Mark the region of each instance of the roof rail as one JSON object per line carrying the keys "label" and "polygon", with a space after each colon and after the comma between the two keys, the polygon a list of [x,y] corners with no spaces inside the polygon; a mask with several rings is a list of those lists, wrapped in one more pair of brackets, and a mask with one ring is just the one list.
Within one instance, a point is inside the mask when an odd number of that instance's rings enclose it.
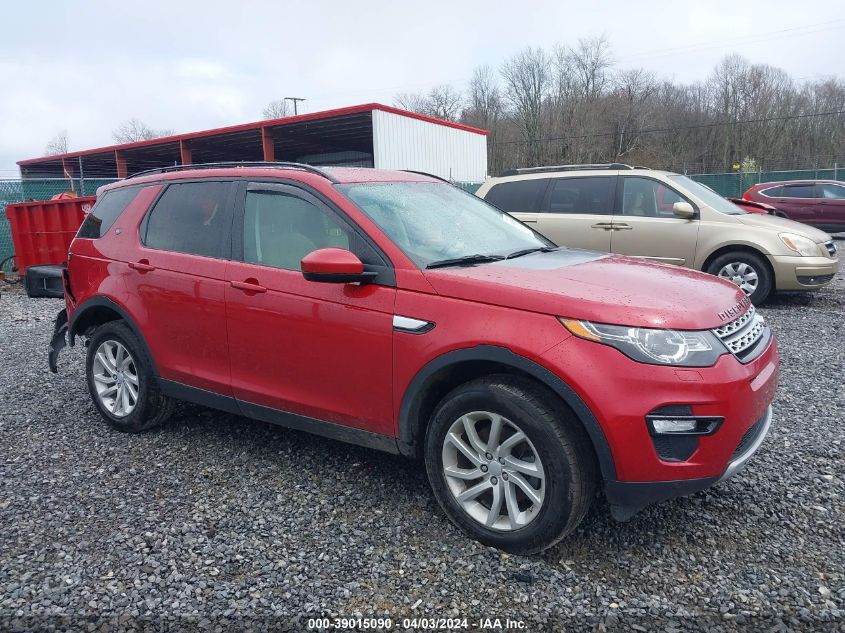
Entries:
{"label": "roof rail", "polygon": [[635,167],[621,163],[608,163],[606,164],[576,164],[552,166],[546,166],[525,168],[521,168],[506,170],[500,173],[499,177],[538,173],[565,171],[584,170],[631,170]]}
{"label": "roof rail", "polygon": [[444,178],[427,172],[407,169],[403,169],[402,172],[415,174],[429,177],[449,184],[453,184],[449,180]]}
{"label": "roof rail", "polygon": [[319,175],[327,179],[334,184],[339,184],[338,180],[326,170],[303,163],[291,162],[238,161],[229,161],[225,162],[215,162],[168,166],[146,170],[132,174],[127,179],[148,175],[200,169],[249,168],[260,168],[277,169],[281,168],[298,169]]}

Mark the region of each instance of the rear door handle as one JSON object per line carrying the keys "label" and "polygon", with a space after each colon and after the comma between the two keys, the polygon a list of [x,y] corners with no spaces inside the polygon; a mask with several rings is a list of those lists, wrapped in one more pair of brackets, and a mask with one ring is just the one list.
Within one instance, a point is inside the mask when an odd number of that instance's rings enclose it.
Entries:
{"label": "rear door handle", "polygon": [[625,223],[613,223],[612,228],[614,230],[631,230],[634,228],[633,227]]}
{"label": "rear door handle", "polygon": [[598,229],[608,230],[612,230],[614,225],[610,222],[601,222],[591,225],[591,228]]}
{"label": "rear door handle", "polygon": [[234,288],[241,290],[247,293],[263,293],[267,292],[267,288],[258,284],[257,280],[251,278],[242,282],[236,281],[231,281],[230,285]]}
{"label": "rear door handle", "polygon": [[149,272],[155,270],[154,266],[150,265],[149,260],[143,259],[137,262],[130,262],[128,265],[130,268],[139,272],[144,273]]}

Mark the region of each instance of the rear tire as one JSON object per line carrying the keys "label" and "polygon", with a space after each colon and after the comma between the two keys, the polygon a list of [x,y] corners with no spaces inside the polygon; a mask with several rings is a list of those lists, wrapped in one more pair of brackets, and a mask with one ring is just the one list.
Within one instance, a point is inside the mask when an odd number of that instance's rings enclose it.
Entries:
{"label": "rear tire", "polygon": [[86,378],[92,400],[102,416],[114,428],[122,432],[136,433],[148,430],[164,423],[172,413],[174,402],[160,393],[156,378],[152,371],[152,363],[131,329],[123,321],[111,321],[97,328],[89,341],[86,359]]}
{"label": "rear tire", "polygon": [[723,254],[714,259],[708,266],[706,272],[731,282],[740,287],[755,305],[760,305],[768,298],[773,289],[773,277],[767,264],[760,255],[744,251],[732,251]]}
{"label": "rear tire", "polygon": [[436,498],[450,520],[469,535],[484,544],[517,554],[531,554],[552,546],[574,530],[586,515],[595,492],[597,473],[595,459],[589,439],[578,421],[549,391],[530,380],[508,375],[494,375],[469,382],[456,388],[443,399],[433,414],[425,439],[425,460],[428,476]]}

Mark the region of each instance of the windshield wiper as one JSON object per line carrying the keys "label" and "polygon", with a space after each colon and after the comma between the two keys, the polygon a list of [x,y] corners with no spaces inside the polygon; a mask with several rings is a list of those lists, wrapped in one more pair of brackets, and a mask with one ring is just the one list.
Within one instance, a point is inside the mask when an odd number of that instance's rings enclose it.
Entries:
{"label": "windshield wiper", "polygon": [[464,265],[497,261],[504,259],[504,256],[498,255],[491,255],[476,254],[460,257],[440,260],[429,263],[426,267],[428,269],[451,266]]}
{"label": "windshield wiper", "polygon": [[544,246],[546,247],[537,247],[520,250],[511,253],[504,258],[507,259],[512,259],[518,257],[536,252],[550,252],[555,250],[558,248],[554,247]]}

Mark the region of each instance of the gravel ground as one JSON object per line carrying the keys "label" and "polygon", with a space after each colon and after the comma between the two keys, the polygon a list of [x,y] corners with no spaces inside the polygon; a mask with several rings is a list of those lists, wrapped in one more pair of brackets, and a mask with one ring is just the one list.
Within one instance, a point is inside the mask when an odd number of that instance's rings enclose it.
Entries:
{"label": "gravel ground", "polygon": [[555,548],[537,557],[509,556],[469,540],[450,525],[437,508],[420,464],[191,405],[182,405],[166,428],[135,437],[111,431],[94,411],[84,384],[81,348],[66,351],[57,377],[46,370],[45,349],[60,301],[27,299],[18,287],[0,286],[0,595],[0,629],[306,630],[309,615],[391,616],[402,631],[401,617],[467,617],[469,630],[480,630],[479,617],[522,620],[525,630],[845,630],[845,464],[843,454],[845,335],[845,275],[820,293],[778,296],[762,311],[778,335],[783,353],[782,383],[775,405],[776,422],[768,439],[748,468],[734,479],[708,491],[647,509],[626,524],[614,523],[603,501],[596,504],[581,529]]}

